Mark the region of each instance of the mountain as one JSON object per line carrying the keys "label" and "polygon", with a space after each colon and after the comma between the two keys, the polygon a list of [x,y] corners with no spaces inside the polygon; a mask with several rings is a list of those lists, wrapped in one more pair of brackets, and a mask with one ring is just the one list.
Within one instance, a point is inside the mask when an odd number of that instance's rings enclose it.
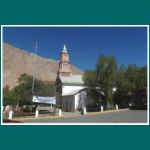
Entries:
{"label": "mountain", "polygon": [[[15,87],[17,84],[17,80],[20,75],[24,73],[28,74],[32,76],[33,74],[33,70],[36,70],[34,71],[35,76],[37,79],[41,79],[43,81],[55,81],[56,79],[58,68],[58,61],[51,59],[41,58],[43,57],[37,56],[36,58],[36,62],[34,65],[35,59],[34,54],[30,53],[15,47],[9,44],[5,43],[3,43],[3,86],[4,88],[7,84],[11,88]],[[73,65],[71,65],[71,69],[73,74],[78,75],[82,75],[83,73],[82,71]],[[35,64],[35,68],[34,66]],[[36,69],[33,69],[34,68]]]}

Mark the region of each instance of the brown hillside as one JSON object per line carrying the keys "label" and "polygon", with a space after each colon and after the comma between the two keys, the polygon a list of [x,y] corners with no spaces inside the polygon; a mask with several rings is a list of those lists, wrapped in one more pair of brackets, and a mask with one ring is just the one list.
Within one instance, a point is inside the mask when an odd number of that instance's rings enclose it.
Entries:
{"label": "brown hillside", "polygon": [[[32,75],[33,73],[33,69],[34,55],[31,53],[26,52],[13,46],[9,44],[3,43],[3,87],[6,87],[4,86],[9,85],[11,89],[12,88],[17,85],[17,80],[19,76],[23,73],[28,73],[26,74]],[[46,59],[39,56],[36,57],[35,73],[35,77],[44,81],[55,81],[58,69],[58,62],[52,59]],[[83,74],[83,72],[74,66],[72,64],[71,67],[73,74]],[[59,55],[58,56],[59,58]]]}

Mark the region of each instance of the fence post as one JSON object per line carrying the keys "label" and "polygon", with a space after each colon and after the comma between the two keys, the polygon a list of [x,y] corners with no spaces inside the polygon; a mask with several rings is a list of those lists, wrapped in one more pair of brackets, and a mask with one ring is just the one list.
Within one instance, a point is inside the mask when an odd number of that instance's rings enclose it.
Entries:
{"label": "fence post", "polygon": [[9,112],[9,119],[12,119],[13,115],[13,111],[11,109]]}
{"label": "fence post", "polygon": [[38,118],[39,114],[39,110],[36,110],[35,113],[35,117]]}
{"label": "fence post", "polygon": [[116,103],[116,110],[118,110],[118,105]]}
{"label": "fence post", "polygon": [[61,109],[59,109],[58,114],[58,116],[62,116],[62,112]]}
{"label": "fence post", "polygon": [[101,104],[101,112],[103,112],[103,106]]}
{"label": "fence post", "polygon": [[84,107],[83,110],[83,114],[86,115],[86,107]]}

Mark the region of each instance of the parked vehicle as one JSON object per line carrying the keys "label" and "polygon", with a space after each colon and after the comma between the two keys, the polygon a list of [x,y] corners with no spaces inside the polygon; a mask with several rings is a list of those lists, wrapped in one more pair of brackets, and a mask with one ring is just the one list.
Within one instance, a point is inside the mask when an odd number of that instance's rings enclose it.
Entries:
{"label": "parked vehicle", "polygon": [[143,89],[139,89],[133,93],[133,97],[130,104],[129,103],[129,108],[132,109],[147,109],[147,88],[141,88]]}

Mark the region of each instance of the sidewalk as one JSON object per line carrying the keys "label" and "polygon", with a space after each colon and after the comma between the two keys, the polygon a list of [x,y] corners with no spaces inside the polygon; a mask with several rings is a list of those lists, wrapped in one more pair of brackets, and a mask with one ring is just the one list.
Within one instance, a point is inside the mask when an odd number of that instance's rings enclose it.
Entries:
{"label": "sidewalk", "polygon": [[[73,117],[84,116],[80,113],[82,112],[77,111],[79,112],[62,112],[62,116],[57,116],[59,115],[55,116],[48,114],[40,114],[38,118],[35,118],[35,116],[31,116],[17,117],[13,118],[13,120],[17,120],[21,121],[26,120],[31,120],[35,119],[33,120],[40,119],[44,119],[48,118],[46,119],[50,118],[48,119],[57,118],[64,118]],[[110,110],[102,112],[88,112],[87,111],[86,116],[90,115],[88,116],[94,115],[103,114],[115,112],[127,111],[130,109],[120,109],[118,110]]]}
{"label": "sidewalk", "polygon": [[81,116],[81,112],[77,111],[78,112],[62,112],[62,116],[65,117],[74,117]]}
{"label": "sidewalk", "polygon": [[[126,109],[113,110],[109,110],[101,112],[102,111],[94,112],[87,112],[86,115],[92,115],[103,114],[107,113],[118,112],[130,110],[128,108]],[[82,112],[77,111],[79,112],[62,112],[62,116],[65,117],[70,117],[83,116],[81,113]]]}

